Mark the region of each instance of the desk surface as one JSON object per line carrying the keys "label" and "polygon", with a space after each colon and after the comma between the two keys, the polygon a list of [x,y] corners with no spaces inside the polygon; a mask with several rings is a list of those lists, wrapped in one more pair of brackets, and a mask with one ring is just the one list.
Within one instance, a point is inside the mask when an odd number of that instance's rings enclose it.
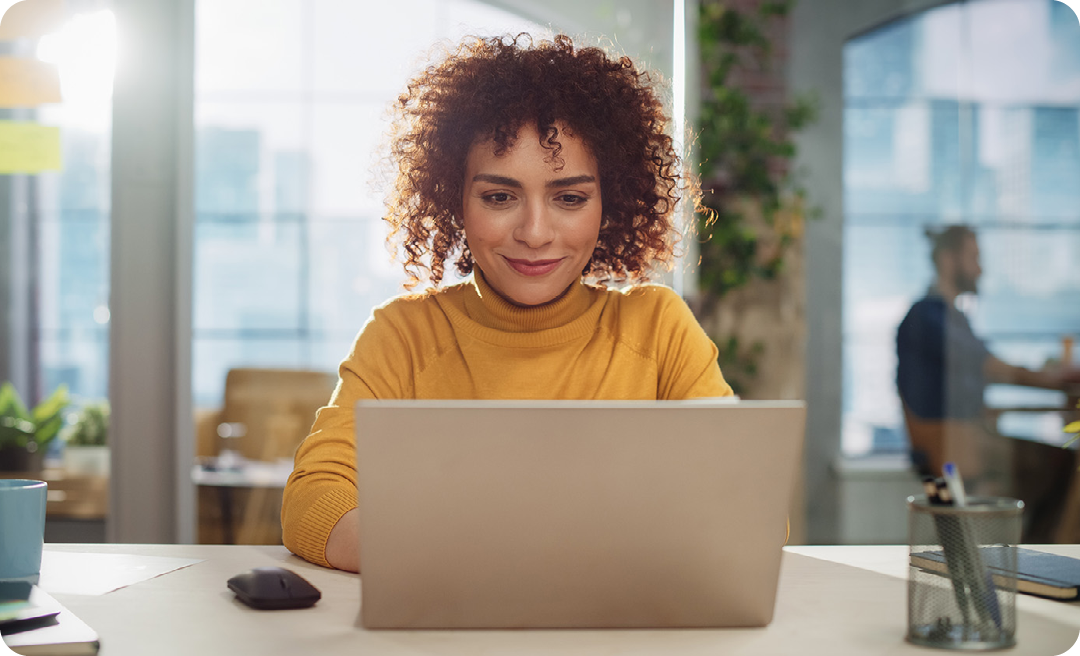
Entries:
{"label": "desk surface", "polygon": [[[100,633],[103,656],[194,654],[411,654],[713,654],[927,654],[932,652],[905,643],[907,548],[902,546],[838,547],[786,547],[775,616],[771,625],[761,629],[693,630],[370,631],[358,627],[359,587],[358,576],[314,566],[289,554],[283,547],[253,546],[131,545],[49,545],[48,551],[166,556],[203,559],[195,564],[97,597],[56,593],[58,599]],[[235,600],[225,583],[230,576],[255,566],[280,565],[294,569],[322,590],[323,598],[314,608],[295,611],[252,611]],[[1063,603],[1019,595],[1018,646],[1013,653],[1058,655],[1074,644],[1080,631],[1080,603]],[[1039,547],[1080,557],[1080,545]]]}

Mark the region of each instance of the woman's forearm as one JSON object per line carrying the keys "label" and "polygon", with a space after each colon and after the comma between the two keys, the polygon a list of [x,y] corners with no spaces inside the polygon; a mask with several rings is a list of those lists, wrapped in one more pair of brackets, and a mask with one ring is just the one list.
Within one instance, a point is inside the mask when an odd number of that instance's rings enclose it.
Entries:
{"label": "woman's forearm", "polygon": [[337,569],[354,572],[359,572],[359,555],[358,551],[359,531],[359,518],[358,509],[354,508],[343,515],[333,528],[327,540],[325,551],[325,558],[330,565]]}

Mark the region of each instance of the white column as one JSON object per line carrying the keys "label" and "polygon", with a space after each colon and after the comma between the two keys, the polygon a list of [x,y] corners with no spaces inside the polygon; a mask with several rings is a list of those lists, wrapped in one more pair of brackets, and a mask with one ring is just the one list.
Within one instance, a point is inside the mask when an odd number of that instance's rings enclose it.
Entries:
{"label": "white column", "polygon": [[190,163],[192,107],[191,103],[193,0],[113,0],[119,40],[113,107],[110,375],[112,477],[107,535],[112,542],[164,543],[191,537],[177,526],[194,524],[187,472],[191,453],[189,322],[191,217]]}

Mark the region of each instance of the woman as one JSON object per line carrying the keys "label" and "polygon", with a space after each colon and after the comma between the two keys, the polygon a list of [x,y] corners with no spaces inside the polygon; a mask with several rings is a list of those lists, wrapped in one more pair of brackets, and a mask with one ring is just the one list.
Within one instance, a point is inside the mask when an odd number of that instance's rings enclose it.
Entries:
{"label": "woman", "polygon": [[440,284],[449,258],[466,282],[395,299],[375,310],[341,367],[338,387],[299,448],[282,503],[284,545],[309,561],[356,572],[358,567],[355,453],[353,409],[357,399],[385,398],[534,399],[679,399],[731,395],[716,362],[717,350],[678,296],[665,286],[641,285],[619,292],[582,280],[644,282],[655,267],[670,263],[676,236],[671,219],[679,194],[678,158],[665,131],[668,122],[647,74],[638,72],[628,58],[613,59],[597,48],[575,48],[567,36],[536,44],[524,36],[470,41],[414,79],[398,100],[391,153],[398,169],[396,186],[387,206],[392,239],[401,244],[411,283]]}

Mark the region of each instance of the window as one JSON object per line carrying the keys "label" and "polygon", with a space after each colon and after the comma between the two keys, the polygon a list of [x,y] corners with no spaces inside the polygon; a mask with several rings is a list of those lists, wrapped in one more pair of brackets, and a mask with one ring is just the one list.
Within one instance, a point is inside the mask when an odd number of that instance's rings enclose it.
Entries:
{"label": "window", "polygon": [[56,32],[39,39],[35,55],[58,66],[63,102],[39,107],[32,114],[39,124],[60,127],[63,169],[30,176],[11,176],[14,194],[28,200],[25,212],[12,212],[13,224],[21,222],[29,254],[28,269],[34,273],[26,286],[30,297],[29,312],[15,314],[26,318],[31,343],[22,345],[22,353],[29,354],[28,388],[20,391],[28,403],[36,403],[58,385],[66,383],[76,403],[108,397],[108,368],[111,97],[116,43],[114,15],[100,2],[86,5],[96,9],[75,15]]}
{"label": "window", "polygon": [[[962,299],[974,329],[998,358],[1035,369],[1062,354],[1062,337],[1080,332],[1080,276],[1076,275],[1080,245],[1080,22],[1069,7],[1055,0],[972,0],[933,9],[889,24],[849,41],[844,48],[844,95],[843,452],[848,455],[907,449],[900,404],[896,391],[895,330],[912,303],[924,294],[933,278],[925,227],[967,223],[978,231],[983,271],[977,297]],[[1055,413],[1005,413],[997,426],[1005,434],[1055,441],[1061,437],[1061,417]],[[1055,392],[995,385],[986,392],[988,406],[1064,405],[1064,396]]]}
{"label": "window", "polygon": [[373,186],[391,102],[434,43],[471,34],[488,35],[522,31],[545,35],[541,27],[475,0],[415,0],[381,3],[329,0],[206,0],[196,5],[196,144],[192,375],[195,406],[219,405],[227,370],[240,365],[335,370],[374,307],[401,291],[403,272],[385,247],[381,191]]}

